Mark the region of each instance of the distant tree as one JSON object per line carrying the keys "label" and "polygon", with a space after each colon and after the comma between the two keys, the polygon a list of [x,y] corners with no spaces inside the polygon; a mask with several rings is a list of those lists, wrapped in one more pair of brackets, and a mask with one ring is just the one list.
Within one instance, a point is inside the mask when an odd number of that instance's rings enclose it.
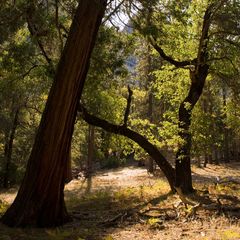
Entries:
{"label": "distant tree", "polygon": [[[4,145],[4,149],[0,147],[0,157],[3,156],[0,166],[1,176],[5,175],[4,180],[1,177],[0,185],[4,185],[4,187],[8,187],[15,183],[19,180],[21,174],[18,170],[25,166],[25,159],[28,158],[31,144],[38,120],[39,114],[42,110],[41,106],[45,100],[43,98],[44,94],[46,94],[46,90],[49,86],[49,77],[46,73],[46,69],[37,53],[37,51],[32,41],[30,41],[27,29],[25,25],[21,26],[1,43],[0,44],[0,48],[2,48],[0,55],[0,66],[1,64],[0,75],[0,143]],[[41,82],[38,78],[40,74],[44,74],[44,81]]]}
{"label": "distant tree", "polygon": [[[125,98],[121,95],[125,93],[123,83],[126,78],[128,73],[125,66],[124,61],[127,56],[129,39],[127,35],[122,32],[119,32],[114,28],[107,25],[102,25],[99,31],[98,36],[91,59],[91,62],[86,82],[81,99],[91,112],[109,119],[115,122],[119,122],[119,115],[124,107]],[[102,130],[88,126],[89,130],[81,131],[84,129],[79,126],[80,121],[75,126],[74,141],[72,145],[74,148],[73,164],[77,167],[79,163],[81,167],[88,168],[89,159],[96,161],[91,164],[93,171],[97,161],[97,166],[103,166],[107,167],[111,159],[115,162],[117,166],[120,161],[119,157],[121,152],[124,151],[124,142],[121,141],[122,137],[117,137],[111,134],[107,134]],[[109,159],[108,153],[113,153],[118,152],[117,156]],[[81,141],[79,138],[82,134],[87,135]],[[119,107],[115,107],[117,103]]]}

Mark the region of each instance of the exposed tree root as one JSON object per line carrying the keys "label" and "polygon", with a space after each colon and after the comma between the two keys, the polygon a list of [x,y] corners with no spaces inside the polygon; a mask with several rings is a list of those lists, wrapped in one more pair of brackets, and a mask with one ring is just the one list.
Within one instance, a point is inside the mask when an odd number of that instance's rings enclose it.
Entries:
{"label": "exposed tree root", "polygon": [[[187,217],[194,216],[196,215],[198,210],[204,210],[220,212],[225,213],[231,213],[232,216],[235,211],[237,216],[240,216],[240,206],[235,205],[240,204],[240,200],[237,197],[225,195],[216,195],[216,201],[211,200],[209,194],[202,196],[201,196],[196,193],[187,195],[183,194],[180,188],[176,188],[176,190],[182,202],[188,210]],[[227,205],[222,204],[221,199],[228,200],[230,200],[234,206]],[[187,207],[190,206],[189,208]]]}

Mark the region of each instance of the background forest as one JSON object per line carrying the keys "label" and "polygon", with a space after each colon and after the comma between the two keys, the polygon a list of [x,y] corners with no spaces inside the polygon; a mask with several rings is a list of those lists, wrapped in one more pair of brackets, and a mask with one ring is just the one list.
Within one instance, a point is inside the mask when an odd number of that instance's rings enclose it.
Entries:
{"label": "background forest", "polygon": [[[128,122],[128,126],[141,134],[157,147],[172,161],[182,140],[179,136],[178,119],[179,107],[186,96],[190,86],[189,71],[191,71],[191,65],[180,67],[168,61],[159,52],[156,45],[160,45],[167,55],[179,61],[195,58],[198,50],[202,27],[203,17],[208,1],[179,1],[177,5],[170,1],[149,1],[129,2],[122,4],[113,2],[109,5],[99,33],[81,101],[89,112],[112,123],[119,125],[123,123],[128,96],[128,87],[133,91]],[[52,1],[1,1],[0,20],[0,50],[0,99],[0,185],[5,188],[20,182],[23,176],[32,145],[60,55],[67,37],[72,19],[77,6],[77,1],[56,0]],[[210,28],[207,49],[209,69],[204,88],[200,98],[192,112],[190,129],[192,137],[191,160],[201,166],[211,163],[227,162],[239,159],[240,124],[239,91],[239,37],[240,27],[238,19],[240,9],[238,1],[231,1],[218,9]],[[79,114],[75,127],[71,153],[72,164],[74,168],[83,170],[89,173],[99,167],[116,167],[126,163],[132,159],[148,163],[149,171],[153,171],[152,159],[134,142],[124,137],[110,133],[86,123]]]}
{"label": "background forest", "polygon": [[190,239],[239,240],[240,196],[240,106],[240,38],[240,0],[181,0],[177,1],[161,0],[7,0],[0,3],[0,239],[52,239],[100,240],[123,239]]}

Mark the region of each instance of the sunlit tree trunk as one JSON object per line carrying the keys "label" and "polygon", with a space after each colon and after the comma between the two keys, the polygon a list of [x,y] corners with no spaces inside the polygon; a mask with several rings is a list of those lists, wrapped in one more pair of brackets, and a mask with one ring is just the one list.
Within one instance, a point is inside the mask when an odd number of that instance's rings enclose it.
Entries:
{"label": "sunlit tree trunk", "polygon": [[35,140],[31,154],[29,159],[25,176],[20,188],[17,196],[13,203],[2,218],[2,222],[10,226],[23,226],[30,225],[43,227],[47,227],[60,225],[69,220],[69,216],[66,209],[64,199],[64,186],[69,157],[70,146],[77,109],[78,104],[82,91],[89,65],[89,61],[96,37],[97,32],[105,9],[106,0],[81,0],[77,9],[63,53],[58,66],[57,71],[47,102]]}
{"label": "sunlit tree trunk", "polygon": [[[150,44],[148,44],[147,47],[147,55],[148,53],[147,60],[147,69],[146,74],[147,78],[148,94],[148,118],[151,123],[153,122],[153,96],[151,84],[153,79],[152,78],[151,74],[150,76],[151,70],[151,61],[150,50],[151,52]],[[154,173],[154,161],[152,157],[150,156],[149,155],[148,164],[148,170],[150,173]]]}
{"label": "sunlit tree trunk", "polygon": [[93,170],[93,163],[94,151],[94,147],[95,131],[95,127],[91,125],[89,125],[88,132],[88,148],[87,165],[86,176],[89,178],[91,178]]}
{"label": "sunlit tree trunk", "polygon": [[[150,90],[148,98],[148,114],[150,121],[151,122],[152,122],[153,114],[153,95],[151,91],[152,90]],[[148,164],[148,172],[150,173],[154,173],[155,168],[154,167],[154,161],[152,157],[150,156],[149,155]]]}

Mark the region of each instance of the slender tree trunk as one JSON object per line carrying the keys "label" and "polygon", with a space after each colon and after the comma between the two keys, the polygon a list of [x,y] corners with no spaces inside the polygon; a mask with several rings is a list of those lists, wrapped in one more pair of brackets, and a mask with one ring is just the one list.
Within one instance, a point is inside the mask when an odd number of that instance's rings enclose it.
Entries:
{"label": "slender tree trunk", "polygon": [[[150,86],[152,81],[152,77],[150,75],[151,58],[150,55],[148,55],[147,59],[148,63],[147,80],[149,94],[148,92],[148,117],[150,122],[152,123],[153,121],[153,98],[152,87]],[[154,173],[154,161],[151,156],[149,156],[148,163],[148,169],[149,173]],[[150,46],[148,43],[148,54],[151,54],[150,53]]]}
{"label": "slender tree trunk", "polygon": [[206,152],[204,155],[204,162],[203,166],[204,168],[208,166],[207,165],[209,162],[209,156]]}
{"label": "slender tree trunk", "polygon": [[215,146],[214,149],[214,154],[215,160],[214,161],[216,165],[219,165],[220,160],[219,157],[219,150],[217,146]]}
{"label": "slender tree trunk", "polygon": [[230,157],[229,142],[230,138],[229,137],[229,130],[225,125],[224,132],[224,161],[227,163],[231,162],[230,161]]}
{"label": "slender tree trunk", "polygon": [[[224,145],[223,154],[224,162],[228,163],[229,161],[230,163],[230,157],[229,142],[230,138],[229,137],[229,128],[228,130],[227,126],[225,122],[223,123],[224,141]],[[223,105],[224,111],[226,111],[227,99],[226,100],[227,96],[227,92],[224,86],[222,90],[223,92]],[[227,116],[227,115],[225,112],[223,116],[224,117],[224,121],[226,120]]]}
{"label": "slender tree trunk", "polygon": [[232,148],[232,156],[234,161],[237,161],[238,160],[238,156],[237,151],[238,153],[237,146],[237,142],[236,135],[233,139]]}
{"label": "slender tree trunk", "polygon": [[[210,109],[208,100],[209,96],[209,92],[208,85],[206,85],[206,91],[204,97],[203,95],[202,105],[202,109],[205,115],[206,114],[209,112],[209,107]],[[205,168],[209,162],[210,157],[209,154],[209,145],[205,145],[204,160],[203,167]]]}
{"label": "slender tree trunk", "polygon": [[4,188],[8,188],[9,186],[9,181],[10,169],[11,161],[12,157],[13,143],[15,136],[16,131],[18,124],[19,110],[18,108],[15,112],[13,121],[12,126],[12,127],[9,134],[6,134],[6,139],[4,152],[5,164],[5,168],[3,182],[3,186]]}
{"label": "slender tree trunk", "polygon": [[[147,79],[148,99],[148,118],[151,123],[153,122],[153,96],[152,87],[151,85],[153,81],[153,76],[149,74],[151,74],[152,67],[151,52],[151,48],[150,43],[147,43],[147,61],[146,74],[145,72]],[[147,25],[151,26],[151,20],[153,12],[153,8],[150,2],[149,1],[149,5],[147,7]],[[154,161],[152,157],[150,156],[149,155],[148,164],[148,169],[149,173],[154,173]]]}
{"label": "slender tree trunk", "polygon": [[77,9],[63,53],[59,63],[55,79],[52,86],[33,147],[28,163],[25,176],[16,198],[13,203],[1,219],[3,223],[12,226],[23,226],[30,225],[44,227],[48,227],[60,225],[69,220],[69,216],[66,209],[64,199],[64,185],[69,157],[70,146],[78,104],[82,91],[89,65],[89,61],[96,37],[97,32],[105,9],[106,0],[81,0]]}
{"label": "slender tree trunk", "polygon": [[94,141],[95,131],[95,127],[91,125],[89,125],[88,132],[88,148],[87,165],[86,176],[89,178],[91,178],[93,169],[93,165],[94,149]]}
{"label": "slender tree trunk", "polygon": [[148,172],[153,174],[155,169],[154,164],[154,158],[153,160],[151,156],[149,156],[148,163]]}
{"label": "slender tree trunk", "polygon": [[[208,84],[207,93],[208,110],[208,112],[212,117],[213,115],[213,101],[211,97],[211,94],[210,89]],[[212,143],[209,149],[209,152],[208,163],[211,164],[214,162],[215,148],[216,148],[213,143]],[[210,126],[212,133],[212,139],[215,139],[216,138],[215,134],[216,136],[216,126],[214,122],[212,120]]]}

